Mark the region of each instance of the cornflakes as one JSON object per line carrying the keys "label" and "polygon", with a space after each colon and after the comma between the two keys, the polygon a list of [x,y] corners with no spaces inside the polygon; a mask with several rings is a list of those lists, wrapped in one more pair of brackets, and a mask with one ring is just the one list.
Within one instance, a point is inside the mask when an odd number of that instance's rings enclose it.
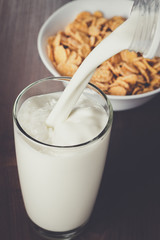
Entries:
{"label": "cornflakes", "polygon": [[[106,37],[112,33],[119,25],[123,23],[126,19],[120,16],[115,16],[109,19],[105,18],[101,11],[94,12],[93,14],[87,11],[83,11],[78,14],[74,21],[67,25],[63,31],[59,31],[55,36],[51,36],[48,38],[47,53],[49,58],[59,73],[64,76],[73,76],[82,62],[92,50],[94,48]],[[98,67],[92,77],[91,82],[101,89],[104,93],[114,95],[133,95],[151,91],[160,87],[160,58],[156,57],[152,59],[143,58],[141,54],[133,51],[124,50],[108,59]]]}

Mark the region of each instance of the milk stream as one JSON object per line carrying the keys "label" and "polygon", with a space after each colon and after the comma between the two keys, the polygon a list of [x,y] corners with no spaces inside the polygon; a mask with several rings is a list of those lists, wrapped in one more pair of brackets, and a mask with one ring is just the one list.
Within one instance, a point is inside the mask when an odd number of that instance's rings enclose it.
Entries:
{"label": "milk stream", "polygon": [[95,48],[91,52],[82,63],[72,78],[69,84],[65,90],[57,103],[51,112],[49,116],[46,121],[47,126],[54,127],[57,123],[62,122],[67,119],[73,108],[73,107],[79,98],[83,91],[86,86],[90,80],[93,73],[97,66],[98,66],[103,62],[119,52],[125,49],[129,49],[132,40],[138,23],[137,13],[135,13],[129,18],[113,32],[106,38]]}

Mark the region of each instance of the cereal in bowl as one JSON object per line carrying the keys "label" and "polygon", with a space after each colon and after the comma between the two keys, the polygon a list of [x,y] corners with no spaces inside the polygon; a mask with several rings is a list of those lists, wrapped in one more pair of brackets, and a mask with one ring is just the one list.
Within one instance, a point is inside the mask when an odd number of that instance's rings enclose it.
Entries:
{"label": "cereal in bowl", "polygon": [[[48,41],[47,50],[48,56],[59,73],[63,76],[70,76],[72,77],[82,62],[92,50],[94,48],[106,37],[114,31],[119,25],[123,23],[126,19],[120,16],[115,16],[109,19],[105,18],[102,12],[98,11],[92,13],[85,11],[78,14],[74,21],[67,25],[64,31],[59,31],[56,35],[49,37]],[[160,87],[160,58],[156,57],[152,59],[143,58],[141,54],[124,50],[107,60],[98,67],[92,77],[91,82],[101,89],[105,93],[111,95],[132,95],[144,93],[156,89]]]}

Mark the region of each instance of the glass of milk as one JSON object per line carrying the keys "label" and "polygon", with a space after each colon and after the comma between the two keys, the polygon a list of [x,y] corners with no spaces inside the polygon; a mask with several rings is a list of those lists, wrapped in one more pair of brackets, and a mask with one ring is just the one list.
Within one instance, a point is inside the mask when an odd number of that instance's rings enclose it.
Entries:
{"label": "glass of milk", "polygon": [[[45,125],[46,112],[50,111],[60,94],[66,87],[70,78],[64,77],[52,77],[40,80],[28,86],[20,93],[15,102],[13,110],[14,134],[18,170],[20,182],[25,208],[32,225],[39,233],[46,237],[54,237],[60,239],[71,239],[78,235],[85,227],[91,215],[96,199],[101,181],[109,144],[113,113],[110,103],[104,94],[96,87],[90,84],[85,88],[79,102],[81,113],[77,116],[84,115],[87,104],[100,108],[100,114],[93,113],[92,119],[84,121],[84,129],[79,122],[77,126],[73,128],[74,133],[78,129],[78,134],[84,135],[87,139],[83,142],[69,143],[72,137],[72,123],[68,132],[61,131],[60,140],[57,145],[48,142],[50,135],[52,140],[52,130]],[[95,117],[97,126],[99,126],[99,119],[102,123],[103,127],[96,136],[92,136],[95,127],[92,123]],[[42,117],[45,126],[40,125],[39,121]],[[21,111],[23,106],[27,101],[28,107]],[[44,109],[40,108],[47,99]],[[91,134],[91,137],[88,141],[87,136]],[[64,142],[67,138],[68,144]],[[20,112],[24,116],[19,116]],[[103,115],[108,116],[103,119]],[[37,120],[32,121],[32,117]]]}

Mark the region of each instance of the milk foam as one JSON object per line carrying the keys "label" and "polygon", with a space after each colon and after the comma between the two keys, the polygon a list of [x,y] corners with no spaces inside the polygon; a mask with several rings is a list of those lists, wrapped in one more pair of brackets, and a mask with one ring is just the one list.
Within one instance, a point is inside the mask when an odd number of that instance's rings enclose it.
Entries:
{"label": "milk foam", "polygon": [[45,124],[46,119],[50,113],[57,101],[60,95],[54,94],[50,94],[46,95],[36,96],[30,98],[26,101],[22,105],[18,114],[18,120],[21,126],[29,135],[38,140],[44,143],[63,146],[70,145],[75,145],[83,143],[89,141],[97,136],[104,128],[107,122],[108,117],[105,111],[102,107],[83,95],[81,97],[71,112],[70,116],[65,121],[56,124],[55,128],[49,127]]}

